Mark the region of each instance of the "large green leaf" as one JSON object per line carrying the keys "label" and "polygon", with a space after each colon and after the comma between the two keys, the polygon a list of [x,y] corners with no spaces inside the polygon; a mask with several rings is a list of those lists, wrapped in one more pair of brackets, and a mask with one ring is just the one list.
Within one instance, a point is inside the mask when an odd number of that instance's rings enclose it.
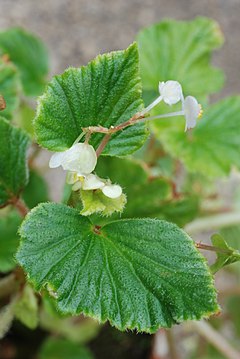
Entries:
{"label": "large green leaf", "polygon": [[[65,150],[70,147],[82,131],[82,127],[87,127],[93,125],[101,125],[108,128],[124,122],[129,119],[143,107],[141,92],[141,83],[139,73],[138,52],[136,44],[132,44],[127,50],[114,52],[108,54],[100,55],[86,66],[78,68],[71,68],[67,70],[61,75],[53,77],[44,94],[40,97],[38,106],[37,115],[35,119],[35,130],[38,143],[51,150],[58,151]],[[104,153],[112,155],[125,155],[134,151],[141,147],[147,136],[145,125],[141,123],[135,126],[130,127],[113,135],[112,138],[106,147]],[[96,149],[104,135],[96,134],[91,137],[91,143]]]}
{"label": "large green leaf", "polygon": [[0,207],[5,205],[10,200],[14,197],[18,197],[20,193],[26,185],[28,180],[28,170],[26,160],[26,152],[27,146],[29,141],[27,136],[22,130],[12,127],[7,121],[0,117]]}
{"label": "large green leaf", "polygon": [[88,349],[84,347],[65,339],[55,338],[51,338],[50,336],[44,343],[40,351],[39,358],[42,359],[92,359],[93,357],[91,353]]}
{"label": "large green leaf", "polygon": [[122,330],[135,328],[140,331],[154,332],[160,327],[169,327],[173,324],[189,319],[199,319],[203,316],[207,316],[219,310],[216,300],[216,292],[213,286],[212,278],[204,258],[197,250],[192,240],[181,230],[175,225],[164,221],[149,219],[115,221],[100,228],[92,224],[87,218],[80,216],[77,210],[61,204],[41,204],[30,212],[20,228],[21,244],[16,257],[27,273],[29,279],[38,291],[47,285],[56,298],[58,307],[61,312],[75,314],[82,313],[96,318],[102,322],[109,320],[111,324]]}
{"label": "large green leaf", "polygon": [[0,93],[4,98],[6,104],[6,108],[2,111],[1,110],[1,115],[7,117],[5,118],[10,119],[12,116],[13,111],[18,107],[19,100],[18,98],[18,94],[20,86],[20,82],[19,75],[16,68],[10,63],[3,62],[0,58]]}
{"label": "large green leaf", "polygon": [[137,40],[139,47],[141,76],[142,78],[144,91],[158,90],[158,81],[177,80],[182,84],[184,92],[200,98],[217,91],[221,88],[224,80],[222,71],[213,67],[209,64],[212,51],[220,46],[223,41],[223,37],[216,22],[206,18],[200,17],[190,21],[185,21],[165,20],[158,24],[149,27],[141,31],[138,36]]}
{"label": "large green leaf", "polygon": [[25,94],[30,96],[39,95],[43,91],[48,71],[48,56],[46,48],[39,38],[28,32],[20,28],[10,28],[10,29],[0,32],[0,52],[9,56],[11,61],[18,67],[21,76],[22,84]]}
{"label": "large green leaf", "polygon": [[182,161],[190,172],[198,172],[206,176],[211,177],[223,176],[228,175],[233,165],[240,167],[240,97],[236,96],[227,98],[209,107],[204,113],[202,119],[198,121],[197,126],[189,133],[184,133],[184,127],[185,119],[180,117],[156,120],[152,127],[155,134],[162,142],[166,150],[174,156]]}
{"label": "large green leaf", "polygon": [[16,266],[16,262],[14,258],[17,248],[19,244],[19,237],[17,233],[18,228],[21,222],[21,218],[15,213],[11,213],[5,217],[0,217],[0,272],[7,272],[11,270]]}

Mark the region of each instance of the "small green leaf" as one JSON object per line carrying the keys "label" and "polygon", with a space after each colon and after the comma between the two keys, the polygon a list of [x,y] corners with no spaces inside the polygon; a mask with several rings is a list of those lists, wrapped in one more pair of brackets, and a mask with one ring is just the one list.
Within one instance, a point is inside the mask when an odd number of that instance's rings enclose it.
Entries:
{"label": "small green leaf", "polygon": [[[53,77],[44,94],[40,97],[38,106],[37,115],[35,119],[35,131],[38,143],[50,150],[57,151],[61,151],[65,150],[71,146],[82,131],[82,127],[95,126],[100,125],[106,127],[115,126],[128,120],[136,113],[143,108],[141,83],[139,73],[138,52],[136,44],[132,44],[127,50],[114,52],[98,56],[86,66],[78,68],[70,68],[61,75]],[[126,128],[112,136],[104,151],[104,154],[115,155],[125,155],[133,152],[142,146],[147,136],[145,124],[140,124]],[[101,134],[93,134],[90,143],[96,148],[99,144],[104,135]]]}
{"label": "small green leaf", "polygon": [[99,213],[99,212],[104,216],[109,216],[113,214],[115,212],[122,212],[127,201],[126,195],[122,193],[121,196],[115,199],[110,198],[104,195],[101,190],[87,191],[81,190],[81,198],[83,206],[83,209],[81,210],[81,214],[85,216],[88,216],[94,213]]}
{"label": "small green leaf", "polygon": [[16,65],[20,72],[22,84],[25,94],[30,96],[39,95],[43,91],[45,84],[46,76],[48,72],[48,56],[46,48],[39,38],[28,32],[20,28],[10,28],[10,29],[0,32],[0,53],[9,55],[11,61]]}
{"label": "small green leaf", "polygon": [[78,211],[62,204],[49,204],[41,204],[30,212],[21,226],[20,233],[22,238],[17,258],[27,273],[29,279],[38,290],[48,285],[55,291],[58,308],[61,312],[74,314],[83,313],[97,319],[102,322],[109,320],[111,324],[122,330],[131,329],[152,333],[161,327],[169,327],[176,323],[189,319],[199,319],[214,313],[219,310],[216,300],[216,292],[213,286],[213,281],[205,260],[195,247],[193,241],[181,230],[175,225],[164,221],[149,219],[115,221],[100,228],[91,224],[87,218],[79,215]]}
{"label": "small green leaf", "polygon": [[33,140],[34,138],[33,120],[35,116],[35,110],[27,105],[26,103],[21,103],[20,108],[19,108],[17,113],[15,116],[14,120],[18,127],[19,127],[28,133]]}
{"label": "small green leaf", "polygon": [[26,157],[26,152],[29,140],[26,134],[21,130],[13,127],[4,119],[0,117],[0,207],[5,205],[14,197],[18,197],[20,193],[24,188],[28,181],[28,171]]}
{"label": "small green leaf", "polygon": [[33,208],[34,207],[38,204],[42,202],[45,202],[49,200],[48,193],[48,187],[46,182],[42,176],[36,171],[31,170],[30,172],[29,181],[22,194],[24,201],[29,208]]}
{"label": "small green leaf", "polygon": [[153,125],[152,128],[156,136],[163,144],[166,151],[176,158],[180,159],[185,165],[189,172],[198,172],[206,176],[210,177],[227,176],[234,165],[240,169],[240,158],[239,154],[240,142],[240,127],[239,123],[240,103],[240,96],[235,96],[224,99],[204,110],[203,117],[198,121],[197,125],[191,132],[185,133],[184,130],[185,119],[179,117],[156,120]]}
{"label": "small green leaf", "polygon": [[76,343],[82,344],[90,340],[94,339],[97,335],[101,327],[96,321],[90,318],[85,318],[82,316],[77,317],[75,316],[63,315],[56,309],[56,305],[52,298],[47,295],[47,293],[42,296],[43,301],[43,305],[40,312],[40,326],[46,330],[54,333],[72,341]]}
{"label": "small green leaf", "polygon": [[239,251],[235,249],[230,247],[221,235],[217,234],[215,234],[211,237],[211,241],[214,247],[216,247],[217,260],[216,261],[211,267],[212,274],[213,273],[215,273],[225,266],[240,261],[240,253]]}
{"label": "small green leaf", "polygon": [[156,178],[152,179],[147,171],[143,167],[140,162],[128,159],[123,159],[105,156],[107,157],[100,157],[97,164],[96,173],[101,177],[106,178],[110,173],[112,181],[120,184],[127,196],[127,202],[123,212],[120,216],[122,218],[133,218],[148,217],[168,220],[182,226],[194,219],[198,212],[199,202],[196,197],[186,197],[182,196],[177,199],[172,198],[172,189],[169,181],[162,178]]}
{"label": "small green leaf", "polygon": [[17,319],[21,321],[24,325],[31,329],[35,329],[37,327],[38,323],[38,306],[37,299],[32,289],[29,285],[26,285],[21,293],[21,295],[18,299],[15,305],[14,309],[14,313]]}
{"label": "small green leaf", "polygon": [[7,119],[11,119],[12,117],[13,112],[17,109],[19,102],[18,94],[20,87],[20,80],[19,75],[16,68],[11,63],[7,63],[3,61],[0,58],[0,93],[4,98],[6,104],[6,108],[5,109],[1,111],[1,115],[6,117]]}
{"label": "small green leaf", "polygon": [[49,337],[44,343],[40,351],[39,358],[40,359],[93,359],[93,357],[91,353],[88,349],[84,347],[67,340],[58,338],[53,338]]}
{"label": "small green leaf", "polygon": [[1,232],[0,239],[0,272],[4,273],[10,271],[16,266],[16,262],[14,258],[17,248],[19,244],[19,237],[17,233],[18,228],[22,221],[20,217],[15,213],[13,212],[5,217],[0,217],[0,234]]}
{"label": "small green leaf", "polygon": [[137,40],[139,47],[141,76],[143,83],[143,89],[147,92],[153,90],[158,91],[158,85],[159,81],[175,80],[180,82],[183,88],[185,94],[195,96],[199,99],[217,91],[222,87],[224,80],[222,71],[213,67],[209,64],[212,51],[222,45],[223,41],[223,37],[218,25],[216,22],[207,18],[199,17],[191,21],[185,21],[165,20],[158,24],[149,27],[141,31],[138,36]]}
{"label": "small green leaf", "polygon": [[11,326],[12,322],[14,318],[14,309],[16,301],[16,297],[14,297],[9,304],[0,309],[0,339],[2,339],[5,335]]}

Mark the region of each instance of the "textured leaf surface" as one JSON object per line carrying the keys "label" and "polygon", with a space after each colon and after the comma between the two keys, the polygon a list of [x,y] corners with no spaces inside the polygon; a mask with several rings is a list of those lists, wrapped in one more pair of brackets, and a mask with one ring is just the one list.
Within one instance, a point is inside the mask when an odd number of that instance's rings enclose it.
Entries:
{"label": "textured leaf surface", "polygon": [[240,252],[237,250],[229,246],[222,236],[218,234],[214,234],[211,238],[212,245],[220,249],[220,251],[216,251],[217,258],[215,264],[211,265],[211,269],[212,273],[216,273],[218,271],[222,268],[226,266],[240,261]]}
{"label": "textured leaf surface", "polygon": [[180,159],[185,165],[190,172],[198,172],[210,177],[224,176],[228,174],[233,166],[240,168],[240,158],[239,154],[240,144],[240,97],[236,96],[227,98],[209,107],[204,113],[202,119],[199,120],[196,127],[190,132],[184,133],[184,123],[185,121],[183,117],[179,117],[168,119],[163,119],[156,121],[153,126],[153,130],[159,140],[161,140],[166,150],[172,154],[176,158]]}
{"label": "textured leaf surface", "polygon": [[[61,151],[70,147],[82,131],[82,127],[87,127],[93,125],[101,125],[108,128],[124,122],[129,119],[143,107],[141,95],[141,83],[139,74],[138,53],[136,44],[132,44],[127,50],[114,52],[108,54],[100,55],[86,66],[78,68],[71,68],[67,70],[61,75],[55,76],[49,84],[45,92],[39,101],[37,115],[35,121],[35,130],[38,142],[44,147],[56,151]],[[111,140],[104,150],[104,154],[117,155],[124,155],[135,151],[142,145],[147,135],[144,123],[128,128],[113,135]],[[104,135],[96,134],[91,137],[91,143],[96,149]]]}
{"label": "textured leaf surface", "polygon": [[0,217],[0,272],[7,272],[11,270],[16,266],[16,262],[14,258],[17,248],[19,244],[19,237],[17,233],[18,228],[22,220],[16,213],[12,213],[5,217]]}
{"label": "textured leaf surface", "polygon": [[20,230],[22,239],[17,258],[38,291],[47,284],[56,292],[58,306],[61,312],[76,314],[82,312],[87,315],[93,316],[103,322],[109,320],[111,324],[122,330],[129,328],[149,332],[154,332],[160,327],[169,327],[173,324],[189,319],[197,319],[218,311],[218,306],[216,302],[216,294],[208,268],[204,259],[196,249],[191,239],[175,225],[163,221],[148,219],[115,221],[101,228],[93,226],[88,219],[79,215],[77,210],[61,204],[39,204],[26,218]]}
{"label": "textured leaf surface", "polygon": [[27,136],[22,130],[12,127],[7,121],[0,117],[0,207],[7,203],[10,199],[14,197],[18,197],[20,193],[26,185],[28,180],[28,170],[26,160],[26,152],[27,146],[29,141]]}
{"label": "textured leaf surface", "polygon": [[139,47],[141,76],[142,78],[144,91],[158,90],[158,81],[177,80],[182,84],[184,92],[200,98],[217,91],[222,87],[223,81],[223,73],[209,64],[212,51],[223,43],[223,37],[216,22],[206,18],[199,17],[192,21],[184,21],[166,20],[143,30],[139,34],[137,40]]}
{"label": "textured leaf surface", "polygon": [[24,30],[20,28],[12,28],[5,31],[0,32],[0,50],[2,54],[7,54],[12,62],[16,65],[20,72],[22,84],[25,94],[31,96],[38,95],[42,92],[45,85],[46,76],[48,72],[48,57],[46,49],[40,39]]}
{"label": "textured leaf surface", "polygon": [[1,110],[1,115],[7,118],[8,119],[12,118],[12,114],[14,110],[18,107],[19,100],[18,98],[18,94],[20,86],[20,82],[19,75],[17,72],[17,70],[11,63],[7,63],[1,60],[0,61],[0,93],[4,98],[6,104],[6,108],[2,111]]}
{"label": "textured leaf surface", "polygon": [[48,338],[44,343],[40,351],[39,359],[93,359],[92,355],[88,349],[65,339],[55,338]]}

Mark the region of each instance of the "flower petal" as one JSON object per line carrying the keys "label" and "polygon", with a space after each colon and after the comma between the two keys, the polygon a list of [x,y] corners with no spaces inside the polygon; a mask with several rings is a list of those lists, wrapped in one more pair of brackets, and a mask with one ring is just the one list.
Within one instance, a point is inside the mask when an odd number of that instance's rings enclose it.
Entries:
{"label": "flower petal", "polygon": [[111,185],[105,185],[102,189],[103,194],[108,197],[114,199],[120,197],[122,193],[122,189],[119,185],[113,184],[109,184]]}
{"label": "flower petal", "polygon": [[85,190],[92,190],[102,188],[105,184],[99,177],[93,174],[90,174],[84,179],[82,187],[84,191]]}
{"label": "flower petal", "polygon": [[171,105],[175,104],[181,100],[182,98],[182,88],[179,82],[170,80],[166,82],[160,82],[159,85],[159,89],[160,95],[161,95],[163,100],[166,104]]}
{"label": "flower petal", "polygon": [[82,184],[81,181],[78,181],[74,183],[72,187],[72,191],[77,191],[82,188]]}
{"label": "flower petal", "polygon": [[70,148],[70,149],[64,152],[64,156],[62,162],[62,166],[64,170],[68,170],[73,172],[77,172],[79,176],[83,175],[84,174],[86,175],[91,173],[94,169],[96,165],[97,161],[97,157],[96,153],[94,149],[91,145],[82,143],[78,143],[74,145]]}
{"label": "flower petal", "polygon": [[200,113],[201,109],[201,108],[198,102],[195,97],[191,96],[187,96],[184,101],[183,106],[183,108],[186,120],[185,131],[187,130],[195,127],[197,122],[197,119]]}
{"label": "flower petal", "polygon": [[64,157],[65,151],[63,152],[57,152],[52,155],[49,162],[49,167],[51,168],[55,168],[59,167],[62,163]]}

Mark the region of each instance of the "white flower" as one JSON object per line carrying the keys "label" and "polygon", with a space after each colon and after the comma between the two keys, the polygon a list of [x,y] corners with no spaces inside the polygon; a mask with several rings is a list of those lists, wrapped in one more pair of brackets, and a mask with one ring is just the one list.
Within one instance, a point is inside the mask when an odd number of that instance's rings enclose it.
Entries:
{"label": "white flower", "polygon": [[88,190],[95,190],[100,189],[106,197],[110,198],[115,199],[121,196],[122,192],[122,188],[119,185],[113,184],[108,180],[104,180],[93,174],[90,174],[84,177],[83,176],[79,176],[75,173],[71,173],[68,175],[67,182],[69,184],[73,184],[72,189],[74,191],[78,191],[79,189]]}
{"label": "white flower", "polygon": [[54,168],[62,166],[64,170],[69,170],[67,171],[76,172],[80,176],[85,176],[91,173],[95,168],[97,161],[97,157],[96,153],[94,149],[91,145],[83,143],[75,143],[72,147],[65,151],[53,154],[50,160],[49,165],[50,168]]}
{"label": "white flower", "polygon": [[122,192],[122,188],[118,185],[114,184],[106,184],[102,189],[103,194],[108,197],[114,199],[115,199],[121,196]]}
{"label": "white flower", "polygon": [[169,105],[171,105],[175,104],[181,100],[182,98],[182,88],[179,82],[170,80],[166,82],[159,82],[159,91],[160,95],[165,103]]}
{"label": "white flower", "polygon": [[191,96],[187,96],[183,101],[182,105],[183,111],[186,121],[185,127],[185,131],[187,131],[187,130],[195,127],[197,122],[197,118],[201,117],[202,113],[201,105],[198,102],[195,97]]}
{"label": "white flower", "polygon": [[91,190],[103,188],[105,185],[105,184],[98,176],[93,174],[89,174],[83,181],[82,188],[84,190]]}
{"label": "white flower", "polygon": [[143,116],[147,113],[149,112],[157,105],[163,100],[166,104],[171,105],[175,104],[181,100],[183,99],[182,87],[181,86],[179,82],[170,80],[166,82],[159,82],[159,90],[160,96],[157,98],[144,109],[141,111],[141,115]]}

